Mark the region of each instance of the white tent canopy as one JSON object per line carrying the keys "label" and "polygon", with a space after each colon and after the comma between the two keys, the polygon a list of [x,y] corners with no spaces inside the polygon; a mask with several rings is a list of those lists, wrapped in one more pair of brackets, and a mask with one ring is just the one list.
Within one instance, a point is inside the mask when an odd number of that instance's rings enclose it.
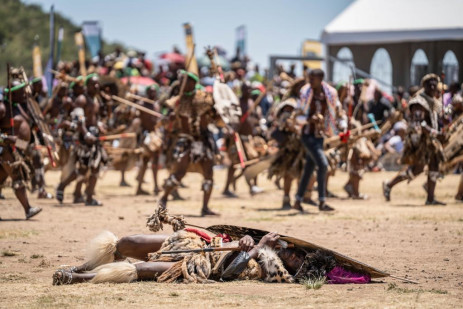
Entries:
{"label": "white tent canopy", "polygon": [[429,0],[357,0],[348,7],[325,27],[321,37],[322,42],[329,45],[338,44],[391,43],[409,41],[454,40],[463,40],[463,0],[447,0],[443,1]]}

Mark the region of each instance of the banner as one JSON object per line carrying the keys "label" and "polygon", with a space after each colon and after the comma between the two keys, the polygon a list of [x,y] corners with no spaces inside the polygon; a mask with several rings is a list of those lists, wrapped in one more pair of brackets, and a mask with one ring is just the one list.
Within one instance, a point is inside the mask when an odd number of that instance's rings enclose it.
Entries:
{"label": "banner", "polygon": [[[302,47],[301,56],[304,57],[309,57],[311,56],[316,57],[322,57],[322,45],[319,41],[311,40],[307,40],[303,42]],[[322,62],[318,60],[314,60],[312,61],[305,61],[303,62],[305,66],[311,69],[321,69],[322,63]]]}
{"label": "banner", "polygon": [[85,21],[82,25],[82,32],[85,39],[85,43],[87,47],[89,50],[91,58],[93,58],[97,56],[100,51],[102,47],[101,29],[100,25],[98,21]]}
{"label": "banner", "polygon": [[62,26],[61,26],[58,31],[58,35],[57,50],[57,63],[60,62],[61,58],[60,59],[61,55],[62,43],[64,36],[64,30]]}
{"label": "banner", "polygon": [[84,38],[82,32],[76,32],[75,35],[75,41],[78,51],[78,58],[80,66],[80,73],[83,77],[87,75],[85,63],[85,47]]}
{"label": "banner", "polygon": [[43,76],[42,65],[41,53],[40,48],[37,43],[35,43],[33,49],[32,53],[33,63],[33,76],[36,77],[41,77]]}
{"label": "banner", "polygon": [[49,58],[47,64],[45,74],[45,76],[47,84],[48,95],[50,96],[52,95],[53,81],[53,74],[51,71],[54,67],[54,48],[55,34],[54,13],[54,7],[52,4],[50,11],[50,45],[49,43],[50,49]]}
{"label": "banner", "polygon": [[242,25],[237,28],[236,29],[236,47],[239,48],[241,57],[243,60],[243,57],[247,54],[246,49],[246,26],[244,25]]}
{"label": "banner", "polygon": [[[194,48],[194,40],[193,36],[192,27],[189,23],[184,23],[183,26],[185,31],[186,47],[186,60],[185,65],[189,64],[189,68],[185,68],[190,72],[195,73],[193,74],[199,75],[197,62],[196,59],[194,52],[193,54],[192,52]],[[191,53],[192,57],[191,62],[189,58],[188,58]]]}

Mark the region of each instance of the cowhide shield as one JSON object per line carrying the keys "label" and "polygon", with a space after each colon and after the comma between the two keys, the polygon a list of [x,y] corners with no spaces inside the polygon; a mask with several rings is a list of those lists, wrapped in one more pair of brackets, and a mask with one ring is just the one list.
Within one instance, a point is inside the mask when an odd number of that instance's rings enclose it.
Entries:
{"label": "cowhide shield", "polygon": [[[309,252],[319,250],[331,253],[335,258],[337,264],[361,273],[367,273],[373,278],[377,278],[388,277],[390,274],[377,269],[371,266],[353,259],[349,257],[334,251],[300,239],[280,234],[280,239],[299,248]],[[223,233],[228,234],[233,240],[237,240],[246,235],[251,236],[257,243],[265,235],[269,233],[268,231],[244,227],[229,225],[214,225],[206,228],[206,230],[216,234]]]}

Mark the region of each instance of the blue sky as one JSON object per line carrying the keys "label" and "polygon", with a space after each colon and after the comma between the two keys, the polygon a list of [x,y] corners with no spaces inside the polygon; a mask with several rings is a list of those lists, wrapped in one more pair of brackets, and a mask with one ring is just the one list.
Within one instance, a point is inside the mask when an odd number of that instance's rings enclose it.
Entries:
{"label": "blue sky", "polygon": [[185,52],[185,42],[182,24],[186,22],[192,23],[196,46],[196,55],[203,52],[205,46],[216,45],[224,47],[230,55],[234,53],[235,45],[235,29],[241,25],[247,25],[247,51],[253,62],[257,62],[263,67],[268,67],[268,56],[272,54],[295,55],[300,54],[300,47],[304,39],[319,39],[323,28],[338,14],[354,0],[231,0],[227,1],[215,0],[131,0],[81,0],[77,1],[65,0],[22,0],[26,3],[39,3],[47,11],[53,3],[56,10],[80,25],[85,20],[98,20],[103,24],[103,37],[110,41],[119,41],[148,53],[149,58],[154,58],[155,53],[162,51],[170,51],[173,45],[177,45],[181,50]]}

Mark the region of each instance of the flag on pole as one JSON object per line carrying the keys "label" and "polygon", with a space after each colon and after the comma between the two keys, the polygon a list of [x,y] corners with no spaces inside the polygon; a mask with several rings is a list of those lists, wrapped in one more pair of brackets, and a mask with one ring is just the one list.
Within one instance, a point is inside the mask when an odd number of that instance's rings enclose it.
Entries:
{"label": "flag on pole", "polygon": [[88,47],[90,54],[91,58],[93,58],[97,56],[102,47],[101,40],[102,42],[101,35],[101,29],[100,25],[98,21],[87,21],[82,24],[82,32],[85,39],[86,46]]}
{"label": "flag on pole", "polygon": [[[321,58],[322,56],[322,45],[319,41],[313,40],[305,40],[302,45],[301,56],[303,57],[307,57],[312,56]],[[322,64],[321,61],[317,60],[313,60],[309,61],[304,61],[304,65],[311,69],[320,69]]]}
{"label": "flag on pole", "polygon": [[75,42],[78,49],[78,56],[80,67],[80,73],[82,76],[86,76],[87,74],[85,64],[85,45],[83,36],[82,32],[76,32],[75,35]]}
{"label": "flag on pole", "polygon": [[242,60],[246,54],[246,34],[247,36],[246,30],[246,26],[244,25],[242,25],[237,28],[236,29],[236,47],[239,48],[241,54]]}
{"label": "flag on pole", "polygon": [[50,96],[52,95],[53,81],[53,74],[51,71],[54,67],[54,50],[55,34],[54,13],[54,7],[52,4],[50,11],[50,40],[49,38],[50,45],[49,43],[50,49],[49,58],[47,63],[45,75],[47,85],[48,95]]}
{"label": "flag on pole", "polygon": [[[185,69],[197,75],[198,75],[198,66],[195,55],[192,52],[194,48],[194,40],[193,36],[192,27],[189,23],[185,23],[183,26],[185,31],[186,47],[187,49],[186,54],[187,56],[186,60],[185,65],[189,64],[189,67]],[[189,59],[189,55],[193,55],[191,56],[191,60]]]}
{"label": "flag on pole", "polygon": [[42,65],[41,53],[40,48],[37,43],[35,43],[33,49],[32,53],[33,63],[33,76],[36,77],[41,77],[43,76]]}
{"label": "flag on pole", "polygon": [[62,26],[61,25],[58,31],[57,51],[57,64],[60,60],[62,47],[62,43],[64,36],[64,30]]}

